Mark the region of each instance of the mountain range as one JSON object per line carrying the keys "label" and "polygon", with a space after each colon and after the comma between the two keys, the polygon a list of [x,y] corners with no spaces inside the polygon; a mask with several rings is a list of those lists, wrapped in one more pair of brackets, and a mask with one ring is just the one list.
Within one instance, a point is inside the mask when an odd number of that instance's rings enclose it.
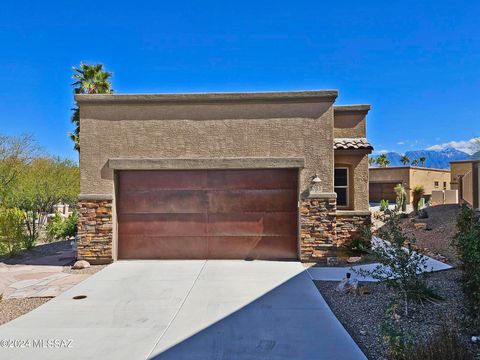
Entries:
{"label": "mountain range", "polygon": [[[421,157],[426,157],[425,167],[444,169],[450,169],[450,161],[466,160],[473,159],[480,159],[480,151],[470,155],[467,153],[456,149],[452,147],[450,147],[440,150],[424,150],[408,151],[404,154],[412,161]],[[389,166],[404,166],[401,160],[402,154],[395,152],[387,152],[385,154],[390,162]],[[371,156],[376,159],[379,155]]]}

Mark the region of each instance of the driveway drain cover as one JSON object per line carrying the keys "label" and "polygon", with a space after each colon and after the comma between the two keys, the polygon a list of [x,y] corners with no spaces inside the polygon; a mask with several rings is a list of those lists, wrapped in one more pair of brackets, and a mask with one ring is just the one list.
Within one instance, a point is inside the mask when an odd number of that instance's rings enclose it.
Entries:
{"label": "driveway drain cover", "polygon": [[85,295],[78,295],[76,296],[75,296],[71,299],[77,300],[84,299],[88,297]]}

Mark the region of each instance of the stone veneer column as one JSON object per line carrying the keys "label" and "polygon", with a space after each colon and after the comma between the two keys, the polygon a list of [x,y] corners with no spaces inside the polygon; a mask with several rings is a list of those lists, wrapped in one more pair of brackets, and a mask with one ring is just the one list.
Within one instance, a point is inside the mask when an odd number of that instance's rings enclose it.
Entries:
{"label": "stone veneer column", "polygon": [[81,260],[86,260],[93,264],[103,264],[112,262],[112,241],[113,233],[112,210],[112,198],[107,196],[83,195],[79,197],[78,235],[77,246],[77,258]]}
{"label": "stone veneer column", "polygon": [[300,261],[314,262],[332,254],[335,249],[336,241],[336,193],[310,193],[301,198],[300,221]]}

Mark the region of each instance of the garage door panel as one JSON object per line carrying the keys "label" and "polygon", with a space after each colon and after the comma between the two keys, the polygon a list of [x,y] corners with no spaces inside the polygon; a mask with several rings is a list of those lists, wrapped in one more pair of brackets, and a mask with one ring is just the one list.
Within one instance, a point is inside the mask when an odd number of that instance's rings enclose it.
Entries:
{"label": "garage door panel", "polygon": [[123,171],[119,173],[118,179],[119,185],[122,191],[135,190],[169,189],[180,189],[184,190],[193,189],[205,189],[207,184],[207,172],[203,170],[184,170],[180,171],[176,170],[164,170],[160,171],[142,170],[137,171]]}
{"label": "garage door panel", "polygon": [[298,184],[298,171],[291,169],[280,170],[210,170],[188,171],[120,171],[117,177],[118,251],[120,259],[187,259],[224,258],[297,259]]}
{"label": "garage door panel", "polygon": [[273,237],[264,236],[232,237],[218,236],[214,237],[210,236],[208,239],[208,259],[235,259],[239,258],[252,259],[290,259],[296,255],[297,250],[296,243],[292,242],[292,238],[288,236],[284,237],[279,236]]}
{"label": "garage door panel", "polygon": [[292,189],[296,189],[297,177],[297,172],[290,169],[277,169],[273,170],[265,169],[260,170],[231,170],[227,171],[221,170],[213,170],[208,172],[208,180],[207,185],[209,189]]}
{"label": "garage door panel", "polygon": [[397,182],[381,183],[369,183],[369,193],[370,201],[374,202],[378,202],[384,199],[391,201],[395,201],[396,197],[395,193],[394,188],[398,183],[401,183],[401,180]]}
{"label": "garage door panel", "polygon": [[122,238],[122,245],[119,249],[119,258],[124,259],[207,259],[207,237],[191,237],[187,236],[183,237],[153,236],[124,235]]}
{"label": "garage door panel", "polygon": [[228,214],[209,214],[208,227],[208,234],[219,236],[252,236],[259,235],[264,236],[287,235],[296,235],[296,222],[291,220],[296,218],[296,213],[232,213]]}
{"label": "garage door panel", "polygon": [[297,190],[237,190],[230,190],[210,191],[208,194],[208,199],[209,205],[207,210],[211,213],[253,212],[284,212],[289,211],[297,206]]}
{"label": "garage door panel", "polygon": [[119,233],[123,235],[147,235],[178,236],[190,236],[207,235],[207,214],[125,214],[119,216]]}
{"label": "garage door panel", "polygon": [[144,190],[138,191],[124,191],[122,194],[122,200],[119,205],[119,213],[184,213],[188,211],[190,213],[205,213],[208,208],[208,196],[204,190],[152,190],[148,191]]}

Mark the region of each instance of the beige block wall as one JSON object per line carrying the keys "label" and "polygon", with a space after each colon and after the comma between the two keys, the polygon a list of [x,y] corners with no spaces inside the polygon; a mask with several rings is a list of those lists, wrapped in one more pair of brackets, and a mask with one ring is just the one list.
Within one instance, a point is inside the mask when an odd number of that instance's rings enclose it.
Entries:
{"label": "beige block wall", "polygon": [[333,192],[333,100],[320,101],[316,99],[307,101],[264,102],[176,103],[153,103],[140,101],[131,103],[110,103],[80,102],[80,142],[81,194],[113,194],[113,171],[106,166],[109,158],[211,158],[234,157],[305,157],[305,167],[301,172],[300,179],[301,191],[305,190],[312,176],[317,173],[321,176],[323,191]]}
{"label": "beige block wall", "polygon": [[450,178],[449,180],[451,184],[451,188],[454,189],[459,189],[458,184],[458,177],[470,171],[472,171],[472,162],[459,162],[457,163],[450,163]]}
{"label": "beige block wall", "polygon": [[[425,191],[425,195],[431,195],[433,190],[443,190],[444,188],[443,184],[446,183],[445,189],[448,190],[450,189],[450,171],[446,170],[426,169],[422,168],[410,167],[410,187],[412,190],[415,186],[420,185],[424,187]],[[437,180],[438,184],[438,188],[434,185]]]}
{"label": "beige block wall", "polygon": [[[425,190],[425,195],[431,196],[433,190],[444,190],[443,183],[446,182],[446,189],[450,190],[450,172],[447,170],[434,169],[415,167],[407,167],[370,168],[370,182],[392,182],[403,183],[407,190],[408,196],[407,203],[411,203],[413,197],[411,190],[418,185],[422,185]],[[435,180],[439,183],[438,188],[434,187]]]}
{"label": "beige block wall", "polygon": [[337,151],[335,154],[335,166],[344,166],[349,168],[349,185],[350,183],[349,194],[350,203],[347,210],[369,211],[369,190],[368,186],[369,180],[369,173],[368,154],[363,154],[359,155],[347,154],[342,155]]}

